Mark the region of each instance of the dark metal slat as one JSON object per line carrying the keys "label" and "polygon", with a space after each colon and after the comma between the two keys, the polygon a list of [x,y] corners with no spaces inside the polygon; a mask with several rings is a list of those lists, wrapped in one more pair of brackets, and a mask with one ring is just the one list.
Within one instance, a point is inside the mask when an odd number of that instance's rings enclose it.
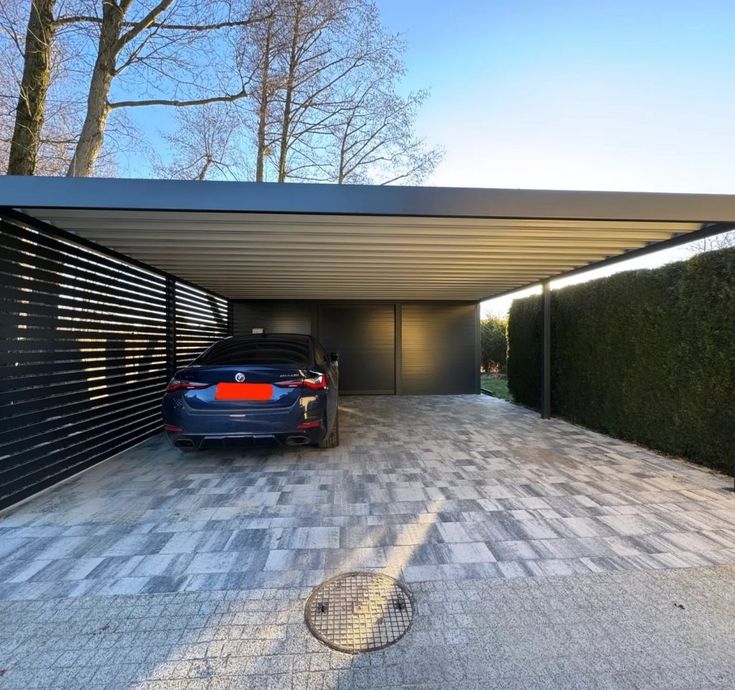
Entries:
{"label": "dark metal slat", "polygon": [[159,285],[133,280],[133,276],[104,270],[96,270],[92,267],[78,266],[71,263],[55,260],[38,252],[29,257],[27,250],[11,250],[7,245],[13,242],[13,238],[5,234],[0,234],[2,241],[6,244],[1,255],[0,273],[23,276],[32,270],[41,279],[47,280],[53,284],[61,280],[74,282],[81,286],[90,286],[99,285],[120,297],[143,295],[155,299],[160,297],[161,290]]}
{"label": "dark metal slat", "polygon": [[52,250],[59,260],[67,260],[71,263],[93,267],[101,272],[105,270],[113,273],[117,272],[129,276],[128,280],[141,281],[152,284],[163,283],[163,277],[152,271],[146,271],[127,261],[107,256],[102,251],[95,251],[77,244],[73,241],[59,239],[44,231],[30,231],[18,225],[0,220],[0,232],[7,237],[15,237],[23,242],[27,251],[36,251],[36,247]]}
{"label": "dark metal slat", "polygon": [[110,457],[160,432],[160,424],[152,424],[131,431],[120,437],[115,438],[97,447],[93,453],[83,452],[63,458],[52,465],[0,487],[0,506],[7,506],[30,496]]}
{"label": "dark metal slat", "polygon": [[85,414],[95,414],[98,410],[107,405],[116,405],[119,411],[126,409],[128,405],[143,397],[154,396],[156,400],[155,404],[159,405],[167,378],[163,377],[161,381],[142,387],[130,388],[112,393],[104,398],[91,401],[87,398],[75,401],[65,400],[58,400],[53,404],[45,406],[37,405],[33,408],[29,405],[23,410],[16,414],[14,409],[13,416],[0,417],[0,433],[19,433],[26,428],[36,424],[52,422],[66,415]]}
{"label": "dark metal slat", "polygon": [[104,421],[98,424],[91,424],[85,427],[46,442],[37,442],[23,450],[13,454],[11,462],[4,462],[0,468],[0,485],[16,477],[27,475],[53,463],[58,459],[73,452],[86,450],[92,453],[98,445],[134,428],[156,423],[160,424],[160,414],[153,410],[143,410],[128,414],[123,422],[118,419]]}
{"label": "dark metal slat", "polygon": [[160,366],[161,362],[165,362],[165,351],[161,347],[159,353],[153,352],[149,355],[139,355],[127,354],[120,356],[79,357],[75,359],[65,360],[57,357],[45,362],[26,362],[15,364],[0,365],[0,384],[4,378],[31,377],[45,375],[67,374],[73,375],[79,372],[105,366],[115,367],[124,362],[143,366],[153,364]]}
{"label": "dark metal slat", "polygon": [[35,375],[28,375],[5,377],[0,377],[0,393],[17,392],[23,397],[27,391],[45,389],[51,392],[60,384],[70,385],[77,384],[80,388],[93,381],[106,380],[118,377],[158,374],[165,369],[165,357],[160,360],[141,364],[126,363],[122,361],[92,368],[52,372],[46,372]]}

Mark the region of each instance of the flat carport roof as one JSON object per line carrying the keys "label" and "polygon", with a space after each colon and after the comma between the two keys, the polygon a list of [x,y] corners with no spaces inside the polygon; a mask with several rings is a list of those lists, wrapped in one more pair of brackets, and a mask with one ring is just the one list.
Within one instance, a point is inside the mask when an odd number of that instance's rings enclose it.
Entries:
{"label": "flat carport roof", "polygon": [[735,226],[735,196],[600,192],[346,186],[326,185],[68,178],[0,177],[0,206],[12,208],[232,299],[291,299],[484,300],[572,272],[727,230]]}

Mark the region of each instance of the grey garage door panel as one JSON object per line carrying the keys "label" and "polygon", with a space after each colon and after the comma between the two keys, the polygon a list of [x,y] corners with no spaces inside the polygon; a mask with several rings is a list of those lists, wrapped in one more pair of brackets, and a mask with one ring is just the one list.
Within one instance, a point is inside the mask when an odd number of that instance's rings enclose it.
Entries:
{"label": "grey garage door panel", "polygon": [[312,328],[314,309],[313,303],[305,302],[253,301],[251,302],[233,302],[233,335],[247,335],[251,333],[253,328],[264,328],[266,332],[277,333],[294,333],[312,335]]}
{"label": "grey garage door panel", "polygon": [[432,303],[404,303],[401,308],[401,394],[452,394],[475,393],[479,374],[476,364],[476,349],[477,318],[476,305],[470,303],[452,304]]}
{"label": "grey garage door panel", "polygon": [[393,304],[366,304],[322,305],[319,315],[319,338],[328,351],[337,351],[340,356],[340,390],[345,393],[378,394],[391,394],[395,392],[395,308]]}

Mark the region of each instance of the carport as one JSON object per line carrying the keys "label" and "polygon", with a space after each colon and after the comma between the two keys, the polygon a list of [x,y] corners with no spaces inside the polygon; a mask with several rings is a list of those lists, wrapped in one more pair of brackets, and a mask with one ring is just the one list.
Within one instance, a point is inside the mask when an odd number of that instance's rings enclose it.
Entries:
{"label": "carport", "polygon": [[174,370],[215,339],[261,326],[270,331],[310,332],[341,353],[345,392],[393,394],[479,393],[479,302],[543,282],[545,290],[543,415],[549,416],[549,280],[731,229],[735,215],[735,199],[729,196],[262,184],[170,181],[6,177],[0,180],[2,323],[0,414],[0,509],[140,442],[160,430],[158,407],[161,389]]}

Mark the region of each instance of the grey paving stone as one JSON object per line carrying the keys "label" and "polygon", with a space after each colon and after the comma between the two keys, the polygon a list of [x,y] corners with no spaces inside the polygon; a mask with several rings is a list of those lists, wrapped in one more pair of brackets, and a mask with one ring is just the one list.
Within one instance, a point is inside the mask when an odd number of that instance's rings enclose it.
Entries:
{"label": "grey paving stone", "polygon": [[186,567],[186,573],[193,574],[225,573],[231,571],[237,561],[237,552],[207,552],[205,553],[196,553]]}
{"label": "grey paving stone", "polygon": [[447,562],[456,564],[475,563],[488,563],[496,561],[493,555],[484,542],[460,542],[442,545],[441,550],[448,555]]}
{"label": "grey paving stone", "polygon": [[[221,450],[183,456],[156,437],[2,516],[0,531],[0,688],[267,687],[347,688],[730,687],[735,605],[735,504],[726,477],[557,420],[543,421],[525,409],[480,396],[396,397],[343,398],[341,447],[323,451],[308,449]],[[303,604],[313,585],[345,569],[379,570],[404,579],[413,590],[417,613],[413,628],[398,645],[368,656],[350,657],[330,651],[309,635],[303,624]]]}

